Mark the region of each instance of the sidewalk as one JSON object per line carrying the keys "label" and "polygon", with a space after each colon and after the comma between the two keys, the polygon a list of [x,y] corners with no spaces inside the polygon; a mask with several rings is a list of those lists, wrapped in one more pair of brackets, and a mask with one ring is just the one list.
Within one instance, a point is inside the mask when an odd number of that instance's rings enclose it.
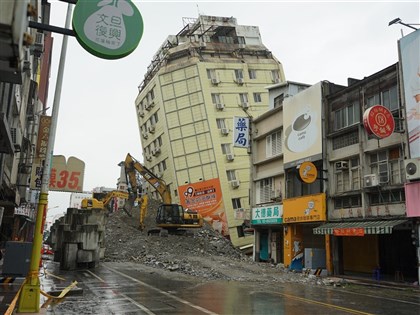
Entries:
{"label": "sidewalk", "polygon": [[[27,277],[16,277],[3,275],[2,266],[2,262],[0,262],[0,314],[4,314],[8,311],[12,314],[16,314],[19,301],[17,295],[24,282]],[[59,276],[60,271],[57,264],[52,263],[52,261],[43,261],[43,267],[39,269],[40,290],[44,293],[54,296],[58,296],[73,283],[71,281]],[[18,313],[21,314],[46,314],[48,305],[53,301],[42,294],[40,296],[40,311],[37,313]],[[80,289],[72,288],[71,293],[65,292],[68,296],[77,292],[80,294]]]}

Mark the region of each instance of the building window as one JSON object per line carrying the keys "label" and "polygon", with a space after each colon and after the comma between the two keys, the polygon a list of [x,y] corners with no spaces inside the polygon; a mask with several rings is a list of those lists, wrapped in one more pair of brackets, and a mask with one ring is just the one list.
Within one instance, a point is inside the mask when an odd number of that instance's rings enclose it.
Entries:
{"label": "building window", "polygon": [[246,93],[241,93],[239,94],[240,104],[248,103],[248,94]]}
{"label": "building window", "polygon": [[258,78],[256,76],[256,70],[254,70],[250,69],[251,70],[248,70],[249,77],[250,79],[254,79]]}
{"label": "building window", "polygon": [[270,199],[275,197],[274,184],[273,178],[269,178],[263,179],[257,182],[256,185],[256,204],[260,204],[269,202],[273,201]]}
{"label": "building window", "polygon": [[278,96],[274,98],[274,108],[281,107],[283,104],[284,99],[284,95],[283,93]]}
{"label": "building window", "polygon": [[346,191],[357,190],[361,188],[360,180],[361,180],[360,172],[359,157],[355,157],[348,160],[338,161],[334,162],[335,180],[336,193],[344,192]]}
{"label": "building window", "polygon": [[282,131],[280,130],[271,134],[266,137],[266,157],[268,158],[277,155],[282,154]]}
{"label": "building window", "polygon": [[381,191],[368,194],[369,196],[369,203],[371,206],[376,205],[385,205],[393,203],[401,203],[405,202],[405,193],[403,189],[398,189],[400,190]]}
{"label": "building window", "polygon": [[391,111],[397,110],[399,108],[398,95],[397,90],[397,86],[395,85],[388,90],[382,91],[382,105],[386,107]]}
{"label": "building window", "polygon": [[215,69],[207,69],[207,78],[210,79],[216,79],[216,73]]}
{"label": "building window", "polygon": [[153,88],[148,92],[147,97],[147,101],[148,105],[152,105],[154,102],[155,95],[154,94],[154,88]]}
{"label": "building window", "polygon": [[158,112],[156,112],[151,116],[150,121],[151,121],[151,125],[155,125],[159,120],[158,117]]}
{"label": "building window", "polygon": [[271,73],[272,80],[274,83],[278,83],[280,82],[280,78],[279,71],[277,70],[272,70]]}
{"label": "building window", "polygon": [[372,174],[378,174],[380,183],[398,184],[402,184],[404,180],[404,173],[403,156],[400,148],[391,148],[393,149],[378,151],[370,155],[370,168]]}
{"label": "building window", "polygon": [[334,198],[334,209],[337,210],[341,209],[350,208],[361,207],[362,203],[361,202],[361,195],[351,195],[353,196],[349,196]]}
{"label": "building window", "polygon": [[226,123],[224,118],[219,118],[217,119],[216,120],[217,128],[219,129],[226,128]]}
{"label": "building window", "polygon": [[212,93],[211,95],[213,104],[217,104],[221,103],[221,99],[220,94],[216,93]]}
{"label": "building window", "polygon": [[334,114],[334,131],[336,131],[353,125],[359,123],[360,119],[360,106],[358,101],[355,101],[350,105],[335,111]]}
{"label": "building window", "polygon": [[367,104],[366,104],[368,108],[373,106],[376,105],[380,104],[380,95],[378,94],[374,94],[374,95],[367,97]]}
{"label": "building window", "polygon": [[231,145],[229,144],[221,144],[222,152],[224,154],[231,154]]}
{"label": "building window", "polygon": [[235,74],[235,78],[236,80],[241,79],[242,79],[244,78],[243,74],[243,70],[241,69],[236,69],[235,71],[234,69]]}
{"label": "building window", "polygon": [[222,43],[233,44],[234,44],[234,40],[233,37],[223,36],[218,36],[218,42]]}
{"label": "building window", "polygon": [[347,133],[343,135],[337,136],[332,139],[333,148],[334,150],[338,149],[355,144],[357,144],[359,142],[358,135],[358,130]]}
{"label": "building window", "polygon": [[245,44],[245,38],[242,36],[238,36],[237,38],[238,44]]}
{"label": "building window", "polygon": [[236,174],[235,170],[227,170],[226,172],[228,181],[231,181],[236,180]]}
{"label": "building window", "polygon": [[253,93],[254,102],[256,103],[260,103],[262,101],[261,97],[261,93]]}
{"label": "building window", "polygon": [[241,203],[241,202],[240,198],[234,198],[233,197],[232,202],[233,209],[238,209],[242,208]]}

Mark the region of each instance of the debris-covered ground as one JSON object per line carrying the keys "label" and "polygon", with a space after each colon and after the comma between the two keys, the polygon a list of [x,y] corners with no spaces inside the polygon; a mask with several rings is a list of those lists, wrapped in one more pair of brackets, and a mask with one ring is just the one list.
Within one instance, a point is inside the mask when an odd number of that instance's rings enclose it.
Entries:
{"label": "debris-covered ground", "polygon": [[261,281],[286,282],[290,281],[319,284],[325,284],[325,280],[314,276],[308,276],[301,273],[294,273],[289,271],[281,266],[262,262],[254,262],[251,257],[244,254],[238,249],[232,246],[229,240],[206,224],[202,229],[190,229],[186,235],[170,235],[165,236],[155,235],[148,235],[147,231],[155,227],[154,218],[159,202],[149,199],[148,212],[145,219],[146,229],[142,231],[138,230],[139,222],[139,208],[133,208],[133,216],[129,217],[124,211],[115,212],[109,215],[106,231],[106,248],[104,261],[133,262],[169,271],[198,277],[209,280],[220,279],[238,281]]}

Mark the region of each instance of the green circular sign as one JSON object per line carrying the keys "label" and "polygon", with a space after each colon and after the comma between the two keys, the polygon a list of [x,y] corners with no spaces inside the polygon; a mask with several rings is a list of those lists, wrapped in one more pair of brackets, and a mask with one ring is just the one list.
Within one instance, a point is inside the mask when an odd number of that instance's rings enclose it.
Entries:
{"label": "green circular sign", "polygon": [[74,11],[72,23],[76,37],[82,47],[90,53],[98,57],[106,59],[118,59],[127,56],[135,50],[139,43],[143,33],[143,20],[141,15],[136,6],[129,0],[78,0]]}

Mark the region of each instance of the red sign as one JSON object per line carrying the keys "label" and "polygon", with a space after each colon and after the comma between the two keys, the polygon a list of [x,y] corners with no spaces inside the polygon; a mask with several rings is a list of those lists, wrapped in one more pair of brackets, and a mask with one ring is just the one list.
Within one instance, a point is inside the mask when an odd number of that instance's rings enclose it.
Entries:
{"label": "red sign", "polygon": [[364,230],[364,228],[337,228],[333,229],[333,235],[336,236],[363,236],[365,235]]}
{"label": "red sign", "polygon": [[369,135],[373,135],[378,138],[381,139],[388,137],[394,132],[395,122],[391,112],[390,113],[389,109],[381,105],[374,105],[365,111],[363,116],[363,120],[364,126]]}

